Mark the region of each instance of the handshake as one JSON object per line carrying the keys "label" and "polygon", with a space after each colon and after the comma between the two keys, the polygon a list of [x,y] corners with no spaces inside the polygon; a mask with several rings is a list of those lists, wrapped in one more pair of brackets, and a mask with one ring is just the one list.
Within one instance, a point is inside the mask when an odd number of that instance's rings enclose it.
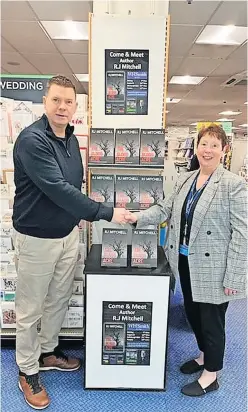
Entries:
{"label": "handshake", "polygon": [[132,224],[137,222],[137,217],[135,213],[131,213],[131,212],[123,208],[114,208],[114,212],[113,214],[112,221],[110,222],[121,224],[129,223]]}

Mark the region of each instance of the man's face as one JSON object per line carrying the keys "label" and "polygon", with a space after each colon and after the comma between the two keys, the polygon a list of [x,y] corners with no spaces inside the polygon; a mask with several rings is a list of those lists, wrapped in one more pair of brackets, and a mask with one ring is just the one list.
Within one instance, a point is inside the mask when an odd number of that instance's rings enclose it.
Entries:
{"label": "man's face", "polygon": [[76,110],[77,106],[75,94],[74,89],[69,87],[65,87],[54,84],[52,84],[48,92],[47,96],[43,96],[43,101],[47,117],[50,123],[58,127],[62,127],[67,125],[71,120]]}

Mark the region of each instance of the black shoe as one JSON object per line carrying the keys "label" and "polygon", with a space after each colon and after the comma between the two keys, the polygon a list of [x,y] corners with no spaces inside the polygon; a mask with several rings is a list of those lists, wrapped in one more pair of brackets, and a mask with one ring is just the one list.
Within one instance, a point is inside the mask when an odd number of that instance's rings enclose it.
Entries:
{"label": "black shoe", "polygon": [[191,383],[186,385],[181,389],[181,393],[182,393],[187,396],[195,397],[202,396],[208,393],[213,391],[218,390],[219,386],[217,379],[216,380],[204,389],[203,389],[198,381],[195,381]]}
{"label": "black shoe", "polygon": [[199,365],[195,360],[191,360],[185,363],[180,367],[180,371],[185,374],[192,374],[201,371],[203,371],[204,367],[204,365]]}

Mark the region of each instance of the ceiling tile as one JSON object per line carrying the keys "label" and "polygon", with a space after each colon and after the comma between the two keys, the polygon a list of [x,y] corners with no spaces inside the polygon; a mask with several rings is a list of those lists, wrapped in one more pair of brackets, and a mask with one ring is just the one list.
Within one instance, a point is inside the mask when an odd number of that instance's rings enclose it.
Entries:
{"label": "ceiling tile", "polygon": [[88,52],[88,40],[83,41],[71,40],[54,40],[54,43],[55,45],[63,55],[65,53],[69,54],[71,53],[74,54],[87,54]]}
{"label": "ceiling tile", "polygon": [[16,52],[16,51],[2,36],[1,39],[1,52]]}
{"label": "ceiling tile", "polygon": [[192,1],[192,4],[187,4],[186,0],[184,1],[170,1],[169,6],[169,13],[171,16],[171,24],[182,24],[201,25],[205,25],[218,6],[222,2],[212,1]]}
{"label": "ceiling tile", "polygon": [[42,74],[67,74],[71,73],[70,67],[68,66],[63,58],[60,54],[45,54],[41,53],[37,54],[29,53],[31,54],[24,54],[24,58],[25,56],[31,63],[37,67],[38,67]]}
{"label": "ceiling tile", "polygon": [[189,49],[190,49],[196,38],[202,29],[202,26],[196,26],[176,25],[171,25],[170,44],[170,55],[172,56],[181,57],[186,55]]}
{"label": "ceiling tile", "polygon": [[226,46],[210,45],[206,45],[194,44],[192,48],[191,48],[189,52],[189,56],[200,57],[205,58],[210,57],[208,58],[216,59],[221,58],[219,59],[225,58],[231,54],[236,48],[237,50],[237,46]]}
{"label": "ceiling tile", "polygon": [[181,63],[182,63],[183,59],[184,58],[179,57],[169,56],[169,60],[168,75],[168,82],[172,76],[175,75],[176,72]]}
{"label": "ceiling tile", "polygon": [[[39,74],[38,68],[35,67],[31,64],[23,57],[18,53],[2,53],[1,56],[1,64],[4,69],[11,73],[28,74]],[[19,64],[21,65],[17,66],[8,65],[9,60],[10,61],[21,63]]]}
{"label": "ceiling tile", "polygon": [[12,26],[7,22],[2,22],[2,36],[14,47],[21,53],[36,53],[38,49],[40,53],[52,53],[56,51],[56,50],[53,44],[39,25],[38,22],[16,22],[14,26],[14,31]]}
{"label": "ceiling tile", "polygon": [[29,2],[32,8],[37,15],[40,20],[70,20],[81,21],[85,22],[88,21],[88,15],[92,10],[92,2],[88,1],[70,1],[33,1]]}
{"label": "ceiling tile", "polygon": [[190,57],[185,60],[184,60],[182,64],[177,71],[176,75],[181,75],[202,76],[206,76],[210,73],[217,67],[221,64],[221,60],[205,58],[195,57]]}
{"label": "ceiling tile", "polygon": [[37,20],[31,8],[29,7],[28,2],[24,1],[1,1],[1,20],[8,21],[33,21]]}
{"label": "ceiling tile", "polygon": [[1,66],[1,74],[9,74],[9,72],[3,68]]}
{"label": "ceiling tile", "polygon": [[223,1],[221,5],[212,18],[208,24],[215,25],[229,25],[233,24],[233,25],[246,27],[247,25],[247,2],[245,1],[238,1],[234,0],[236,1]]}
{"label": "ceiling tile", "polygon": [[224,62],[211,74],[214,76],[227,76],[227,78],[233,75],[241,72],[247,70],[247,63],[246,59],[237,59],[233,60],[229,59],[229,60],[222,61]]}
{"label": "ceiling tile", "polygon": [[88,73],[88,55],[80,54],[64,54],[63,56],[67,61],[71,68],[74,74],[75,73]]}
{"label": "ceiling tile", "polygon": [[241,46],[237,48],[236,49],[228,58],[229,59],[235,60],[238,59],[245,59],[247,62],[247,48],[248,44],[247,42]]}

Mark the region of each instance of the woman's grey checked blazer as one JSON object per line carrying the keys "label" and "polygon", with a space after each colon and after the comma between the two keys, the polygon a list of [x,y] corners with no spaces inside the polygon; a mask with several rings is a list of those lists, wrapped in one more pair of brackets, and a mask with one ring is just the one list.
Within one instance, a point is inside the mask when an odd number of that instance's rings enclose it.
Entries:
{"label": "woman's grey checked blazer", "polygon": [[[245,181],[241,178],[225,169],[220,165],[212,175],[197,204],[194,212],[189,243],[189,264],[193,301],[217,304],[246,297],[247,259],[247,189]],[[193,181],[198,171],[186,173],[180,176],[171,195],[160,203],[138,214],[137,228],[144,227],[151,224],[158,224],[169,220],[168,251],[168,258],[175,277],[178,273],[178,267],[181,213],[183,204]],[[224,292],[224,287],[237,290],[237,295],[226,296]]]}

